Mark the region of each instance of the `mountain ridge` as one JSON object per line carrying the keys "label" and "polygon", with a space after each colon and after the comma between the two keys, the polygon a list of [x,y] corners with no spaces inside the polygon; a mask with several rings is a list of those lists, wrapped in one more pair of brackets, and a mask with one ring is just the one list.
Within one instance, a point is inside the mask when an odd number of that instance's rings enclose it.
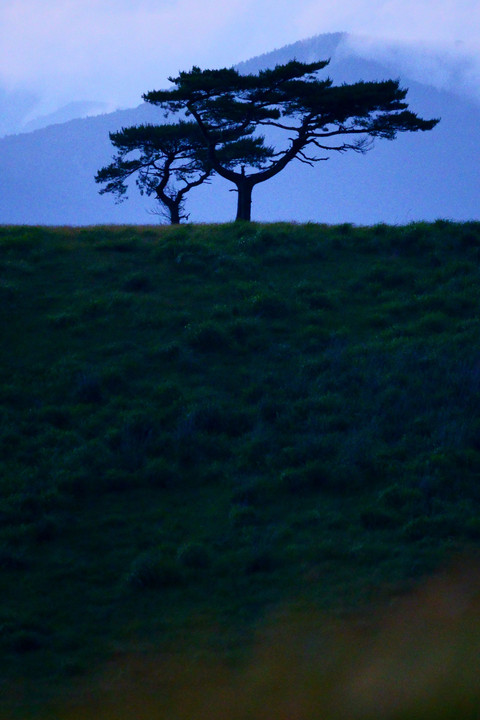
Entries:
{"label": "mountain ridge", "polygon": [[[313,170],[294,162],[276,178],[257,187],[253,199],[253,219],[261,221],[282,220],[286,221],[371,224],[382,222],[401,224],[416,220],[432,220],[443,217],[459,221],[478,219],[478,167],[480,160],[476,137],[480,123],[480,109],[470,99],[401,76],[402,83],[409,88],[410,109],[426,117],[441,117],[441,123],[430,133],[403,134],[393,142],[381,141],[365,157],[352,154],[334,158]],[[134,186],[127,201],[117,206],[111,196],[99,196],[94,176],[98,169],[110,162],[113,152],[107,133],[132,124],[163,121],[158,108],[142,104],[136,108],[75,120],[0,140],[0,224],[83,225],[117,223],[145,224],[152,221],[147,214],[156,208],[155,202],[140,195]],[[303,40],[238,64],[241,72],[255,72],[268,65],[285,62],[293,57],[306,62],[317,56],[331,57],[328,73],[336,83],[392,77],[391,71],[376,60],[366,60],[347,47],[348,34],[332,33]],[[199,188],[189,196],[187,209],[195,222],[223,222],[234,218],[234,204],[230,184],[216,177],[211,185]]]}

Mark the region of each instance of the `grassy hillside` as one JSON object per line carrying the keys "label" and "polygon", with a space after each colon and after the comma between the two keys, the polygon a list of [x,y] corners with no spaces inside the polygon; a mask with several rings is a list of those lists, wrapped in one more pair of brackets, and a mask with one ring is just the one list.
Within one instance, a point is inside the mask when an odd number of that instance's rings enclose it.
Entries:
{"label": "grassy hillside", "polygon": [[456,224],[442,221],[398,227],[247,225],[80,229],[0,228],[0,408],[0,641],[4,698],[21,716],[51,695],[89,682],[113,658],[160,655],[238,663],[255,641],[256,633],[282,607],[311,608],[336,618],[402,594],[457,554],[475,555],[480,539],[480,223]]}

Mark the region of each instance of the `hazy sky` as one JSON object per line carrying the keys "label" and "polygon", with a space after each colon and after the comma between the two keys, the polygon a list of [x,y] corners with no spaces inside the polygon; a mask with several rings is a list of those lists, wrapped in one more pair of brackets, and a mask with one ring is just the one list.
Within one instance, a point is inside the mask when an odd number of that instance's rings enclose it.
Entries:
{"label": "hazy sky", "polygon": [[431,44],[458,42],[459,51],[480,56],[478,40],[480,24],[480,0],[339,0],[329,3],[323,0],[166,0],[0,0],[0,88],[5,92],[30,91],[41,98],[41,108],[45,113],[71,101],[91,100],[108,102],[112,107],[137,105],[143,92],[168,85],[167,76],[197,64],[203,67],[228,66],[294,41],[325,32],[347,31],[382,38],[426,41]]}

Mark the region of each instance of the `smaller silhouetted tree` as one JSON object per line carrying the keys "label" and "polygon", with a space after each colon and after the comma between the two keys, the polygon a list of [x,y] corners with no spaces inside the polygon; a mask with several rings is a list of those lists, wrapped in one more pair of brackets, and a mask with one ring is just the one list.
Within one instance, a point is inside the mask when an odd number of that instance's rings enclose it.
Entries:
{"label": "smaller silhouetted tree", "polygon": [[189,217],[185,212],[185,196],[193,188],[208,180],[213,171],[203,137],[196,123],[182,121],[176,124],[132,126],[110,134],[110,140],[118,150],[111,164],[99,170],[95,177],[96,183],[106,183],[100,194],[110,192],[117,196],[117,202],[121,202],[127,198],[127,180],[133,176],[141,194],[155,195],[164,210],[164,214],[173,225]]}

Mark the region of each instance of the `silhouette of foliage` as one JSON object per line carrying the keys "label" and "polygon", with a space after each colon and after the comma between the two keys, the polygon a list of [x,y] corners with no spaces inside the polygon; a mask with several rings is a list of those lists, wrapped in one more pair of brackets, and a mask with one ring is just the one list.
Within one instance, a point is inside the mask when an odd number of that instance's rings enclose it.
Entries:
{"label": "silhouette of foliage", "polygon": [[[250,220],[253,187],[257,184],[273,178],[295,159],[310,166],[329,157],[330,153],[352,151],[364,153],[371,148],[373,138],[395,139],[397,132],[429,131],[438,123],[438,119],[424,120],[409,110],[405,98],[408,90],[400,88],[398,79],[378,82],[359,82],[334,86],[330,78],[320,79],[317,74],[329,64],[328,60],[304,63],[294,60],[256,74],[242,75],[235,69],[202,70],[196,66],[169,79],[175,85],[175,89],[147,92],[143,99],[171,113],[183,112],[194,118],[198,126],[213,170],[235,185],[238,195],[237,220]],[[264,145],[264,137],[254,132],[270,128],[287,134],[287,141],[278,149]],[[257,172],[247,173],[246,168],[255,168]]]}
{"label": "silhouette of foliage", "polygon": [[110,133],[110,139],[118,151],[111,164],[99,170],[95,178],[97,183],[106,183],[105,187],[100,190],[100,194],[111,192],[117,196],[119,202],[126,198],[127,188],[126,181],[135,174],[140,194],[155,195],[163,208],[162,214],[173,224],[178,224],[183,219],[189,219],[184,209],[186,193],[206,181],[211,174],[212,170],[200,131],[195,124],[182,121],[176,124],[131,126],[115,133]]}

